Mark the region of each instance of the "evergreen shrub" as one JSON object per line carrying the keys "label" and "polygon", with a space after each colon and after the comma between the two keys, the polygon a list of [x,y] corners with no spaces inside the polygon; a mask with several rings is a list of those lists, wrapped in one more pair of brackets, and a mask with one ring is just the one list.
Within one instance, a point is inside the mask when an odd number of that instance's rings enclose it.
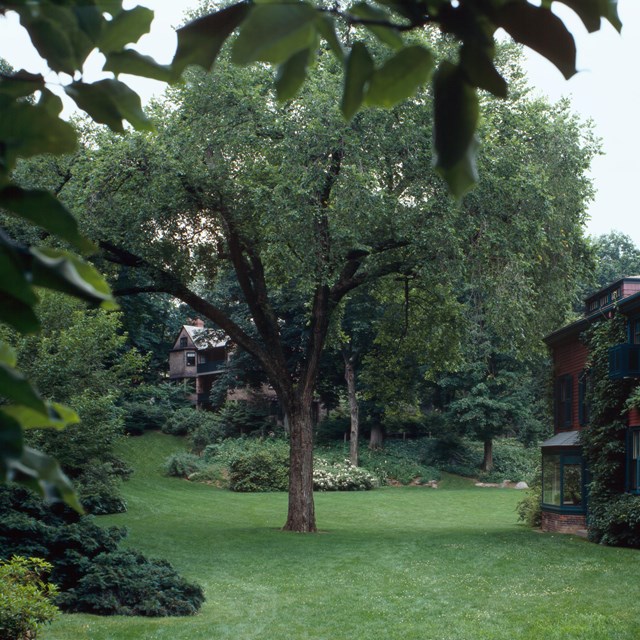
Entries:
{"label": "evergreen shrub", "polygon": [[86,511],[95,515],[100,515],[126,512],[127,504],[120,492],[121,482],[118,471],[111,462],[101,462],[96,460],[85,468],[81,475],[74,482],[81,502]]}
{"label": "evergreen shrub", "polygon": [[147,402],[136,401],[134,402],[128,402],[123,405],[124,423],[124,429],[127,434],[136,436],[141,435],[148,430],[160,430],[165,421],[168,412],[165,407]]}
{"label": "evergreen shrub", "polygon": [[130,550],[118,550],[97,555],[75,587],[60,596],[59,601],[64,608],[70,611],[79,611],[103,615],[170,616],[183,616],[196,614],[204,601],[204,593],[198,585],[189,583],[179,575],[167,561],[157,560],[150,560],[138,552]]}
{"label": "evergreen shrub", "polygon": [[[127,531],[116,527],[102,528],[89,516],[82,517],[67,507],[61,505],[51,508],[26,489],[12,486],[2,486],[0,491],[0,557],[8,558],[14,555],[40,557],[52,564],[51,581],[61,589],[54,602],[66,611],[129,615],[182,615],[195,612],[204,600],[199,586],[187,584],[167,563],[148,559],[133,551],[122,551],[118,548]],[[114,586],[116,582],[127,587],[120,590]]]}

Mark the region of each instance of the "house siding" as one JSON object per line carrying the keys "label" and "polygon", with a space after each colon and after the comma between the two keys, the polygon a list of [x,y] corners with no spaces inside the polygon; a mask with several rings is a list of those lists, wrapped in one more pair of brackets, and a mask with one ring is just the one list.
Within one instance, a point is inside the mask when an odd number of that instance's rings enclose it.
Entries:
{"label": "house siding", "polygon": [[553,351],[554,365],[554,379],[558,379],[561,375],[572,375],[572,420],[570,429],[564,428],[559,429],[556,424],[555,431],[563,431],[580,429],[579,418],[579,395],[578,388],[579,376],[585,368],[588,356],[587,348],[576,337],[574,340],[555,347]]}

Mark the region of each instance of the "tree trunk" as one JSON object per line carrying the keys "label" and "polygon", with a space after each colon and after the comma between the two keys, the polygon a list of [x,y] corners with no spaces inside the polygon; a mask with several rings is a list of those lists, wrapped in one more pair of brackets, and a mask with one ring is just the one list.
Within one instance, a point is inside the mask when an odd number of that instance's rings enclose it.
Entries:
{"label": "tree trunk", "polygon": [[350,461],[353,466],[359,466],[358,446],[359,442],[359,409],[356,396],[355,375],[355,371],[353,363],[353,359],[343,354],[345,365],[345,379],[347,383],[348,396],[350,411]]}
{"label": "tree trunk", "polygon": [[484,456],[483,461],[481,467],[482,471],[487,472],[492,471],[493,467],[493,442],[491,438],[489,438],[484,440]]}
{"label": "tree trunk", "polygon": [[307,402],[302,399],[297,399],[284,408],[289,423],[290,433],[290,464],[288,506],[288,518],[282,530],[305,533],[317,531],[316,526],[313,492],[313,427],[311,405],[311,399]]}
{"label": "tree trunk", "polygon": [[383,443],[383,430],[381,424],[376,424],[372,427],[371,432],[369,446],[370,449],[378,449],[382,447]]}

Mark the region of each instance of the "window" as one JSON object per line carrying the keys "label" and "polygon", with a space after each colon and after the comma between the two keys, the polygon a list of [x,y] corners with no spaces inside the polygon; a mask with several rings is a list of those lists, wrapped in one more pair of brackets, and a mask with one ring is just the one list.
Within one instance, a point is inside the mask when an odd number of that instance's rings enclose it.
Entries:
{"label": "window", "polygon": [[636,319],[632,321],[632,344],[640,344],[640,319]]}
{"label": "window", "polygon": [[186,366],[188,367],[192,367],[196,365],[196,353],[192,351],[188,351],[187,353],[186,351]]}
{"label": "window", "polygon": [[597,310],[599,307],[599,303],[597,299],[592,301],[591,301],[588,306],[588,310],[591,311],[589,312]]}
{"label": "window", "polygon": [[181,337],[179,342],[180,348],[186,348],[188,344],[188,340],[187,337],[183,336],[184,337]]}
{"label": "window", "polygon": [[589,388],[589,372],[582,370],[578,379],[578,392],[579,396],[578,400],[579,418],[579,422],[580,426],[584,426],[588,425],[589,415],[588,390]]}
{"label": "window", "polygon": [[542,500],[543,504],[564,510],[575,511],[582,511],[584,499],[584,466],[581,456],[575,452],[568,453],[543,454],[543,493]]}
{"label": "window", "polygon": [[634,493],[640,493],[640,430],[636,430],[629,432],[628,447],[628,459],[627,463],[628,475],[628,490]]}
{"label": "window", "polygon": [[573,417],[573,377],[570,375],[562,375],[556,381],[555,407],[556,427],[559,429],[569,429],[572,427]]}

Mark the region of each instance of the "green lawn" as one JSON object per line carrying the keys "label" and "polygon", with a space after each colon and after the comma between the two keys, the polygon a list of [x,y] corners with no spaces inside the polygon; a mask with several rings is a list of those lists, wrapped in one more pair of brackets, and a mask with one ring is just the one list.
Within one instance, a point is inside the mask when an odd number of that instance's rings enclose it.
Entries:
{"label": "green lawn", "polygon": [[575,537],[535,533],[516,523],[515,505],[519,496],[514,490],[479,489],[448,477],[439,490],[416,487],[387,488],[365,493],[332,493],[315,495],[320,534],[304,535],[279,532],[286,515],[286,494],[236,494],[161,476],[158,465],[180,441],[157,433],[127,441],[127,453],[137,472],[125,488],[130,508],[127,514],[99,518],[106,524],[126,525],[130,531],[129,544],[151,556],[169,559],[185,576],[203,585],[208,599],[198,617],[157,619],[66,615],[39,636],[45,640],[199,639],[454,640],[524,639],[637,640],[640,633],[640,552],[600,547]]}

